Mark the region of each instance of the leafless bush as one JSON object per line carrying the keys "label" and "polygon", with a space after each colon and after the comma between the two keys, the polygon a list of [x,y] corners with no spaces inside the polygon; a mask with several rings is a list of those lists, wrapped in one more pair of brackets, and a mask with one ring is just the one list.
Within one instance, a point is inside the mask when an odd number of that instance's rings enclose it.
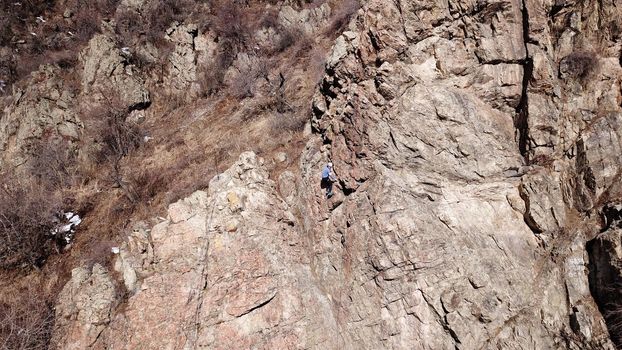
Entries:
{"label": "leafless bush", "polygon": [[74,33],[77,40],[81,42],[85,42],[89,40],[94,34],[98,32],[99,26],[98,18],[91,13],[85,9],[81,9],[73,16],[73,20],[75,24]]}
{"label": "leafless bush", "polygon": [[129,45],[135,42],[150,42],[161,48],[170,44],[164,39],[166,30],[176,21],[183,22],[194,9],[195,3],[193,0],[160,0],[147,3],[147,6],[139,13],[132,9],[127,8],[117,11],[115,18],[116,25],[115,30],[121,42],[125,45]]}
{"label": "leafless bush", "polygon": [[71,185],[75,177],[75,156],[68,144],[61,139],[52,138],[48,139],[43,139],[33,145],[30,151],[30,156],[29,166],[31,174],[40,182],[44,184],[50,189],[59,189]]}
{"label": "leafless bush", "polygon": [[598,65],[598,60],[596,54],[592,52],[581,51],[577,51],[563,58],[560,63],[560,72],[562,75],[573,79],[584,80],[590,76],[596,69]]}
{"label": "leafless bush", "polygon": [[236,75],[235,79],[231,82],[230,88],[231,94],[235,97],[239,99],[249,98],[254,96],[254,86],[258,76],[256,71],[250,67],[241,71]]}
{"label": "leafless bush", "polygon": [[227,0],[220,0],[213,3],[214,8],[213,15],[210,21],[211,27],[220,38],[229,42],[232,44],[234,49],[239,50],[244,47],[251,33],[248,23],[251,21],[246,18],[245,13],[241,10],[240,5],[233,1]]}
{"label": "leafless bush", "polygon": [[15,268],[23,266],[40,266],[49,254],[53,251],[54,247],[50,239],[49,233],[54,226],[53,218],[55,213],[60,210],[60,201],[58,197],[39,184],[25,181],[21,182],[7,174],[3,174],[0,190],[0,239],[2,243],[0,247],[0,268],[5,269]]}
{"label": "leafless bush", "polygon": [[[0,77],[7,85],[11,84],[28,75],[42,64],[47,63],[57,63],[64,68],[68,68],[75,63],[75,58],[81,47],[98,31],[102,19],[107,17],[113,11],[120,0],[67,0],[60,3],[55,0],[44,0],[40,1],[29,0],[25,1],[0,1],[0,46],[9,47],[14,56],[12,60],[20,63],[14,66],[10,79]],[[54,12],[62,9],[69,9],[73,15],[68,20]],[[40,15],[46,22],[36,20]],[[65,57],[61,59],[56,59],[60,55]]]}
{"label": "leafless bush", "polygon": [[304,44],[310,40],[304,31],[299,28],[282,28],[280,31],[280,37],[275,47],[275,52],[283,52],[288,48],[298,43],[302,43],[302,46],[308,46]]}
{"label": "leafless bush", "polygon": [[301,131],[304,127],[309,117],[303,113],[302,114],[288,113],[278,113],[273,116],[271,121],[271,125],[270,132],[275,136],[279,136],[285,134],[283,133]]}
{"label": "leafless bush", "polygon": [[165,32],[175,21],[183,22],[185,18],[192,10],[194,6],[194,2],[191,0],[162,0],[152,2],[147,12],[148,27],[144,28],[144,32],[150,42],[162,45]]}
{"label": "leafless bush", "polygon": [[218,92],[222,88],[226,71],[231,65],[235,59],[236,52],[232,44],[228,42],[224,42],[219,46],[219,50],[213,62],[205,68],[199,83],[206,95],[212,95]]}
{"label": "leafless bush", "polygon": [[250,57],[248,65],[239,71],[233,80],[230,87],[230,91],[233,96],[240,99],[246,98],[254,96],[254,91],[257,80],[261,78],[268,81],[268,71],[269,69],[267,60],[262,58]]}
{"label": "leafless bush", "polygon": [[273,28],[275,29],[279,27],[278,18],[279,13],[278,9],[274,8],[271,8],[264,12],[259,25],[263,28]]}
{"label": "leafless bush", "polygon": [[[113,93],[103,104],[83,111],[81,117],[85,124],[85,131],[84,140],[89,140],[89,155],[92,161],[104,170],[102,180],[109,180],[116,186],[121,188],[129,199],[134,202],[135,198],[123,177],[122,160],[142,144],[144,135],[138,124],[128,119],[130,112],[120,96]],[[101,92],[105,96],[112,93]]]}
{"label": "leafless bush", "polygon": [[0,57],[0,78],[3,82],[2,90],[0,90],[0,95],[9,91],[10,91],[10,87],[17,79],[17,72],[15,62],[12,57]]}
{"label": "leafless bush", "polygon": [[143,19],[138,12],[130,8],[117,11],[115,18],[115,32],[118,38],[121,42],[123,46],[131,45],[135,37],[139,37],[144,29]]}
{"label": "leafless bush", "polygon": [[39,292],[32,289],[15,291],[15,295],[4,296],[5,301],[0,303],[0,349],[5,350],[45,350],[49,348],[52,331],[54,323],[54,314],[53,303],[48,300]]}
{"label": "leafless bush", "polygon": [[117,163],[140,145],[142,137],[138,124],[128,121],[129,112],[118,99],[113,99],[108,102],[108,106],[91,113],[97,114],[103,124],[99,130],[98,140],[102,146],[97,159],[100,163],[107,161]]}
{"label": "leafless bush", "polygon": [[136,195],[130,186],[124,181],[121,166],[121,160],[140,145],[142,140],[142,135],[137,124],[127,120],[128,114],[126,110],[118,109],[114,109],[109,111],[106,117],[106,124],[100,135],[103,146],[100,152],[99,159],[105,159],[112,169],[111,176],[114,183],[123,190],[127,198],[134,203],[137,200]]}
{"label": "leafless bush", "polygon": [[[3,15],[0,24],[2,24],[8,35],[25,30],[28,23],[27,21],[45,13],[53,8],[55,4],[56,0],[51,0],[37,1],[30,0],[21,2],[11,1],[4,1],[0,2],[0,11]],[[1,45],[6,45],[12,42],[12,38],[4,36],[0,38]]]}

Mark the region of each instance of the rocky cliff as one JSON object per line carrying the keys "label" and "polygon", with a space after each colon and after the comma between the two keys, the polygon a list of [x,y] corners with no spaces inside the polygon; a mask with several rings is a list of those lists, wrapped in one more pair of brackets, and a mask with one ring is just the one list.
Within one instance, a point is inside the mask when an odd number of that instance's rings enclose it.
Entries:
{"label": "rocky cliff", "polygon": [[[309,117],[302,148],[295,150],[293,167],[280,164],[291,158],[252,148],[253,144],[199,191],[168,206],[167,216],[133,221],[109,264],[76,266],[57,300],[52,347],[60,349],[303,349],[614,349],[622,344],[619,290],[622,279],[620,213],[622,66],[620,39],[622,9],[613,1],[463,1],[365,0],[327,52],[322,79],[311,95],[298,87],[298,104],[286,106]],[[99,103],[107,97],[96,92],[111,86],[134,119],[140,112],[157,121],[148,87],[158,85],[123,57],[105,33],[92,38],[82,54],[81,103]],[[45,123],[67,138],[79,139],[80,122],[71,106],[72,95],[53,93],[61,83],[51,78],[17,98],[0,121],[3,149],[15,160],[26,140],[39,137]],[[168,29],[166,38],[174,44],[165,81],[175,81],[169,91],[197,94],[200,65],[215,60],[221,47],[193,24],[178,24]],[[316,36],[331,14],[330,5],[303,10],[281,7],[277,20]],[[319,185],[322,166],[333,161],[338,179],[334,196],[327,200]],[[46,115],[36,127],[17,123],[24,104],[38,106]],[[234,81],[255,59],[251,51],[240,53],[223,79]],[[249,91],[260,96],[277,76],[268,74],[264,83],[256,83]],[[197,151],[205,144],[194,134],[183,139]],[[42,89],[52,97],[42,100],[28,98]],[[189,132],[190,128],[179,127],[175,133]],[[270,37],[266,29],[258,37]]]}

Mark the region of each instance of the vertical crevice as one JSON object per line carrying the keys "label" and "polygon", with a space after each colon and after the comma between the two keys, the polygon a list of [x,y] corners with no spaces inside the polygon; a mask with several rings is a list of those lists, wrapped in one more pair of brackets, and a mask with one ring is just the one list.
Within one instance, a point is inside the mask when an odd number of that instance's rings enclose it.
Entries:
{"label": "vertical crevice", "polygon": [[522,15],[523,37],[525,52],[525,57],[522,63],[523,69],[522,94],[518,105],[516,109],[516,114],[514,124],[517,134],[519,150],[527,163],[529,163],[528,144],[528,121],[529,117],[528,90],[528,86],[533,74],[533,61],[530,55],[528,47],[530,29],[529,26],[529,15],[527,6],[525,0],[522,1]]}
{"label": "vertical crevice", "polygon": [[604,234],[611,237],[604,236],[598,237],[586,243],[586,249],[589,258],[588,269],[588,279],[591,294],[599,309],[605,321],[611,340],[615,343],[618,348],[622,348],[622,287],[622,273],[619,256],[615,256],[616,247],[620,243],[615,241],[620,239],[620,235],[616,235],[615,230],[611,230]]}

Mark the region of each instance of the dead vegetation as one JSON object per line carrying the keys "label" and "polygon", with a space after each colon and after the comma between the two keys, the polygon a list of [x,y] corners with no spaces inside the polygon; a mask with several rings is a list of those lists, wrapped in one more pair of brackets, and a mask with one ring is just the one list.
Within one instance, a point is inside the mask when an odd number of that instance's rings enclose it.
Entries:
{"label": "dead vegetation", "polygon": [[10,269],[34,266],[42,266],[46,259],[52,252],[54,248],[51,238],[50,233],[54,226],[53,219],[55,214],[60,208],[60,199],[53,194],[48,192],[44,187],[36,183],[21,181],[8,174],[3,174],[3,179],[0,190],[0,239],[4,242],[0,246],[0,269]]}
{"label": "dead vegetation", "polygon": [[196,2],[192,0],[161,0],[147,3],[145,8],[141,9],[141,13],[131,8],[122,8],[116,12],[115,17],[116,26],[115,29],[118,39],[124,46],[128,46],[140,44],[151,43],[160,48],[167,46],[168,42],[165,39],[165,32],[175,21],[182,22],[191,14],[195,7]]}
{"label": "dead vegetation", "polygon": [[589,78],[598,68],[598,60],[597,56],[594,52],[584,51],[576,51],[563,58],[560,63],[560,72],[562,75],[574,80],[582,82]]}
{"label": "dead vegetation", "polygon": [[22,290],[15,290],[9,295],[4,295],[0,301],[0,349],[5,350],[45,350],[49,348],[51,335],[54,324],[54,303],[42,293],[32,288],[25,288]]}
{"label": "dead vegetation", "polygon": [[67,68],[75,64],[77,55],[81,48],[93,35],[100,30],[101,19],[109,18],[118,5],[119,0],[70,0],[66,1],[52,0],[46,0],[40,1],[28,0],[26,1],[3,1],[0,5],[0,46],[9,49],[4,53],[0,52],[0,80],[4,81],[6,85],[5,91],[10,91],[10,86],[35,70],[42,64],[51,63]]}
{"label": "dead vegetation", "polygon": [[[208,127],[210,133],[226,135],[231,130],[246,130],[245,138],[235,135],[212,137],[201,134],[206,126],[202,120],[189,123],[166,116],[167,121],[155,120],[149,125],[138,125],[128,119],[129,111],[117,98],[110,98],[105,104],[82,113],[86,128],[84,138],[79,144],[70,145],[64,140],[45,137],[28,151],[31,157],[27,165],[32,179],[5,180],[1,201],[5,207],[2,233],[10,244],[3,248],[2,266],[7,268],[25,264],[31,266],[39,265],[51,251],[48,234],[54,212],[67,207],[66,201],[79,208],[91,208],[106,196],[108,217],[130,217],[133,211],[157,204],[165,205],[194,190],[206,186],[210,177],[224,168],[223,164],[253,143],[258,152],[287,146],[303,128],[309,116],[307,105],[323,67],[323,55],[335,34],[331,30],[341,30],[359,6],[355,0],[333,3],[333,17],[320,36],[314,39],[299,28],[286,28],[280,24],[274,2],[241,2],[221,0],[155,1],[140,13],[120,6],[118,0],[70,0],[61,2],[50,0],[42,2],[26,2],[19,8],[5,2],[1,8],[16,19],[3,18],[2,43],[23,53],[19,56],[0,56],[0,72],[11,84],[43,61],[35,55],[48,57],[69,73],[76,64],[77,51],[99,28],[101,19],[115,19],[117,39],[120,44],[150,43],[162,47],[167,45],[163,40],[165,30],[175,21],[191,20],[216,34],[219,48],[216,57],[205,70],[202,83],[209,104],[221,103],[223,107],[212,115],[228,115],[230,119],[211,120]],[[170,159],[162,160],[158,166],[138,166],[155,151],[142,145],[146,129],[162,140],[169,150]],[[270,27],[276,34],[273,48],[256,50],[255,31]],[[133,54],[133,64],[146,71],[150,65],[166,65],[163,55],[157,62]],[[180,139],[179,129],[184,126],[199,130],[192,145]],[[237,67],[237,74],[225,77],[241,52],[249,56],[248,64]],[[183,111],[175,112],[184,102],[170,104],[167,100],[168,113],[183,115]],[[78,77],[68,74],[67,81],[78,93]],[[118,221],[119,226],[110,225],[108,237],[125,224]],[[243,110],[238,110],[237,101],[251,100]],[[298,6],[318,6],[322,1],[302,2]],[[30,61],[31,67],[18,67],[17,60]],[[15,239],[16,232],[29,232]],[[101,189],[108,187],[113,190],[102,194]],[[120,193],[122,199],[110,200]],[[26,36],[30,29],[37,35]],[[269,11],[262,11],[270,3]],[[214,149],[206,153],[201,149]]]}

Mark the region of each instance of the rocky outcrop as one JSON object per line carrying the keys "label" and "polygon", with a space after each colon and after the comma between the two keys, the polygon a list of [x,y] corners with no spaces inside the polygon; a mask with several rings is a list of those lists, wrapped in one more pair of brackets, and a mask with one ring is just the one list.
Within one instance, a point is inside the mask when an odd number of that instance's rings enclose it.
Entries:
{"label": "rocky outcrop", "polygon": [[[559,121],[559,126],[576,128],[575,133],[563,133],[557,126],[544,128],[538,118],[565,115],[557,111],[584,108],[595,111],[593,96],[603,96],[603,105],[619,112],[619,66],[591,76],[576,74],[595,81],[589,88],[579,82],[559,82],[554,68],[561,59],[583,48],[571,41],[562,48],[541,37],[546,30],[537,26],[540,14],[552,13],[552,6],[541,2],[455,3],[387,2],[369,1],[363,14],[337,42],[327,66],[328,73],[314,102],[314,127],[322,137],[312,140],[303,156],[303,192],[317,181],[314,170],[329,158],[335,165],[344,197],[327,204],[306,194],[304,216],[324,218],[318,228],[308,226],[317,253],[312,262],[321,284],[328,286],[342,313],[341,333],[351,348],[402,348],[411,343],[417,348],[611,348],[606,327],[589,292],[584,244],[596,234],[598,227],[585,215],[612,184],[619,162],[600,153],[604,148],[617,155],[617,127],[613,115],[596,121],[602,127],[590,129],[577,122]],[[552,43],[547,57],[539,57],[533,43]],[[564,8],[566,15],[575,11],[575,19],[591,6]],[[537,137],[552,128],[556,140],[536,141]],[[585,36],[596,35],[596,27],[584,24]],[[557,90],[542,90],[546,76]]]}
{"label": "rocky outcrop", "polygon": [[71,279],[65,286],[59,296],[60,303],[56,307],[56,319],[55,326],[58,331],[54,333],[52,343],[64,349],[84,349],[94,344],[111,319],[111,313],[117,301],[116,289],[113,281],[101,265],[96,264],[91,270],[84,268],[77,268],[73,270]]}
{"label": "rocky outcrop", "polygon": [[329,20],[331,12],[331,8],[328,3],[325,3],[320,6],[309,9],[303,9],[299,11],[288,5],[281,8],[278,15],[278,23],[289,30],[299,30],[308,35],[311,35],[316,32],[319,28],[323,28],[326,22]]}
{"label": "rocky outcrop", "polygon": [[[15,166],[25,163],[28,158],[28,154],[35,143],[46,142],[51,138],[60,138],[70,142],[78,140],[82,124],[75,110],[75,93],[66,81],[61,79],[58,68],[49,65],[45,65],[32,75],[26,88],[17,92],[14,96],[12,101],[6,108],[0,121],[0,150],[2,154],[0,161],[0,167]],[[46,83],[37,84],[38,80]]]}
{"label": "rocky outcrop", "polygon": [[[329,297],[321,292],[305,257],[304,240],[286,203],[279,199],[274,181],[270,180],[261,159],[250,153],[244,153],[232,168],[211,180],[208,192],[199,192],[170,206],[167,219],[150,228],[138,227],[121,249],[114,266],[122,276],[129,294],[127,301],[118,308],[97,340],[72,335],[88,333],[92,327],[92,322],[77,321],[69,326],[61,323],[54,334],[66,334],[56,346],[60,349],[75,344],[98,349],[119,348],[152,348],[156,349],[201,348],[280,348],[328,346],[337,336],[337,323]],[[75,293],[88,294],[97,302],[101,286],[94,284],[92,289],[76,291],[70,287],[77,283],[72,280],[66,289]],[[61,311],[78,305],[70,302],[69,306],[62,304]],[[73,296],[61,298],[62,302],[74,300]]]}
{"label": "rocky outcrop", "polygon": [[619,287],[622,283],[622,238],[621,221],[622,205],[618,203],[611,203],[602,210],[606,227],[603,232],[587,244],[587,249],[589,256],[590,285],[592,294],[607,322],[612,335],[612,340],[620,347],[622,343],[621,333],[622,317],[622,294]]}
{"label": "rocky outcrop", "polygon": [[[619,281],[619,238],[615,215],[602,222],[598,215],[604,205],[619,196],[620,150],[620,88],[619,41],[609,20],[620,14],[613,2],[593,1],[558,3],[534,0],[444,2],[369,0],[337,40],[326,64],[326,73],[312,102],[312,133],[300,158],[300,170],[282,172],[271,179],[262,160],[252,153],[243,153],[237,163],[211,181],[208,188],[170,206],[167,217],[154,225],[139,225],[121,248],[114,265],[129,296],[116,308],[94,341],[87,335],[93,322],[79,321],[58,324],[59,348],[73,344],[96,348],[176,348],[493,349],[612,349],[615,321],[605,312],[612,299],[606,289]],[[326,162],[333,161],[338,179],[335,196],[326,201],[319,186],[319,171]],[[189,65],[178,72],[192,72],[190,40],[193,30],[179,27],[175,59]],[[180,73],[173,76],[189,83],[193,78]]]}
{"label": "rocky outcrop", "polygon": [[167,32],[166,38],[174,45],[174,49],[168,59],[169,63],[168,76],[166,80],[169,82],[171,88],[175,90],[173,94],[187,93],[189,89],[196,92],[199,88],[197,84],[197,52],[195,52],[195,42],[198,35],[198,29],[196,25],[181,25],[177,24],[170,28]]}
{"label": "rocky outcrop", "polygon": [[96,101],[116,105],[117,101],[110,101],[114,98],[131,110],[144,109],[151,103],[148,91],[143,80],[134,65],[130,65],[126,55],[132,54],[123,52],[110,37],[104,34],[100,34],[93,37],[89,42],[88,47],[83,50],[80,55],[80,61],[83,66],[82,79],[82,92],[92,97]]}

